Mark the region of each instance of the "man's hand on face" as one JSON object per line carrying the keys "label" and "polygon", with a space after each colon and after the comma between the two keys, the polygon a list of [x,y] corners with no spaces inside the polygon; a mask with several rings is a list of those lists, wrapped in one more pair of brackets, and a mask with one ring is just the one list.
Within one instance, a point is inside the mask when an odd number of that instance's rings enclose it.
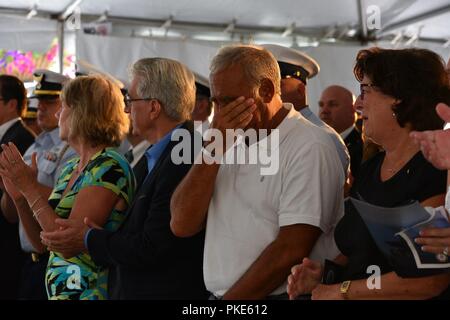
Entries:
{"label": "man's hand on face", "polygon": [[242,96],[238,98],[222,107],[215,106],[214,112],[214,116],[210,127],[220,130],[224,135],[226,129],[242,129],[246,127],[250,122],[257,107],[253,98],[246,98]]}
{"label": "man's hand on face", "polygon": [[[222,134],[223,144],[222,154],[231,147],[234,141],[227,141],[226,129],[230,129],[233,130],[246,128],[252,119],[253,117],[253,113],[257,108],[257,107],[253,98],[246,98],[242,96],[220,108],[216,103],[214,106],[214,116],[210,128],[219,130]],[[218,153],[220,150],[216,150]]]}

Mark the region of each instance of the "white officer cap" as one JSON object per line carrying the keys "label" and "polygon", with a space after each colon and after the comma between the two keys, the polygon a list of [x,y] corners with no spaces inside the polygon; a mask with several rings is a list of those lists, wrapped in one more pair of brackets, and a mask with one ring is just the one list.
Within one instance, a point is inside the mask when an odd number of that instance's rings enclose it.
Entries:
{"label": "white officer cap", "polygon": [[44,97],[49,97],[53,96],[55,97],[60,95],[63,85],[71,79],[59,73],[54,72],[46,69],[36,69],[33,74],[35,83],[37,81],[33,94],[30,98],[36,98],[46,96]]}
{"label": "white officer cap", "polygon": [[282,78],[287,77],[294,77],[302,81],[306,84],[306,79],[312,78],[318,74],[320,70],[319,64],[312,58],[306,54],[297,50],[291,48],[273,44],[265,44],[260,46],[272,53],[277,60],[279,64]]}

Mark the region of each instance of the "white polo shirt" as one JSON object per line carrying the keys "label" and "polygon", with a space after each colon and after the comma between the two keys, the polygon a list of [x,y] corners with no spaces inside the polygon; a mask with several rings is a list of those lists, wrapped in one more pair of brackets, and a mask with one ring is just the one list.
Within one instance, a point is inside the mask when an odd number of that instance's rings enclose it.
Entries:
{"label": "white polo shirt", "polygon": [[[345,179],[340,160],[332,139],[320,128],[310,123],[288,103],[283,106],[291,110],[278,127],[279,131],[279,171],[273,175],[261,175],[261,164],[222,164],[219,170],[208,213],[204,257],[204,276],[207,289],[216,295],[222,295],[241,277],[260,255],[265,248],[275,240],[281,227],[296,224],[306,224],[319,227],[323,232],[313,249],[310,257],[314,259],[334,258],[339,253],[335,244],[333,234],[336,223],[343,214],[343,188]],[[272,294],[286,293],[286,282],[277,289]],[[244,142],[234,148],[247,148]]]}

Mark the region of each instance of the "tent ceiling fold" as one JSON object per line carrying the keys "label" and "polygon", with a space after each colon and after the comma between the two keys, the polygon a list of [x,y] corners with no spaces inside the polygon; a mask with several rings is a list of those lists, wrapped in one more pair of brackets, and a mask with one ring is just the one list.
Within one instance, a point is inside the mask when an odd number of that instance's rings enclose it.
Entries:
{"label": "tent ceiling fold", "polygon": [[[364,42],[368,40],[393,39],[400,31],[407,37],[419,36],[421,38],[445,43],[450,37],[450,0],[444,0],[318,0],[314,1],[302,0],[280,0],[276,2],[267,0],[150,0],[57,0],[0,0],[0,16],[5,17],[19,16],[23,18],[34,7],[38,13],[28,21],[33,22],[42,19],[57,20],[66,9],[76,2],[79,6],[82,21],[86,23],[98,21],[102,17],[113,24],[113,33],[117,31],[122,35],[135,36],[154,35],[158,29],[162,29],[165,36],[174,34],[187,38],[195,38],[199,36],[208,36],[219,39],[237,40],[241,37],[253,40],[257,37],[269,36],[284,41],[293,43],[298,40],[326,41],[330,39],[337,41]],[[361,16],[366,8],[372,5],[377,5],[381,13],[381,30],[365,30]]]}

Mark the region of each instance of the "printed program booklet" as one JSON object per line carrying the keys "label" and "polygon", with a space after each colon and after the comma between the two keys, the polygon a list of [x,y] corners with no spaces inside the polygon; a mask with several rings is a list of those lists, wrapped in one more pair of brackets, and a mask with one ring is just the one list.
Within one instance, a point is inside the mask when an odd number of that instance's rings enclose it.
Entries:
{"label": "printed program booklet", "polygon": [[[421,251],[421,246],[415,243],[415,238],[419,237],[420,230],[431,227],[450,227],[448,214],[444,207],[434,208],[424,208],[417,202],[413,202],[407,205],[393,208],[388,208],[376,206],[353,198],[345,199],[351,203],[363,220],[377,246],[391,264],[396,272],[401,276],[408,277],[415,277],[435,274],[450,271],[450,260],[443,254],[438,255]],[[346,208],[349,207],[347,203]]]}

